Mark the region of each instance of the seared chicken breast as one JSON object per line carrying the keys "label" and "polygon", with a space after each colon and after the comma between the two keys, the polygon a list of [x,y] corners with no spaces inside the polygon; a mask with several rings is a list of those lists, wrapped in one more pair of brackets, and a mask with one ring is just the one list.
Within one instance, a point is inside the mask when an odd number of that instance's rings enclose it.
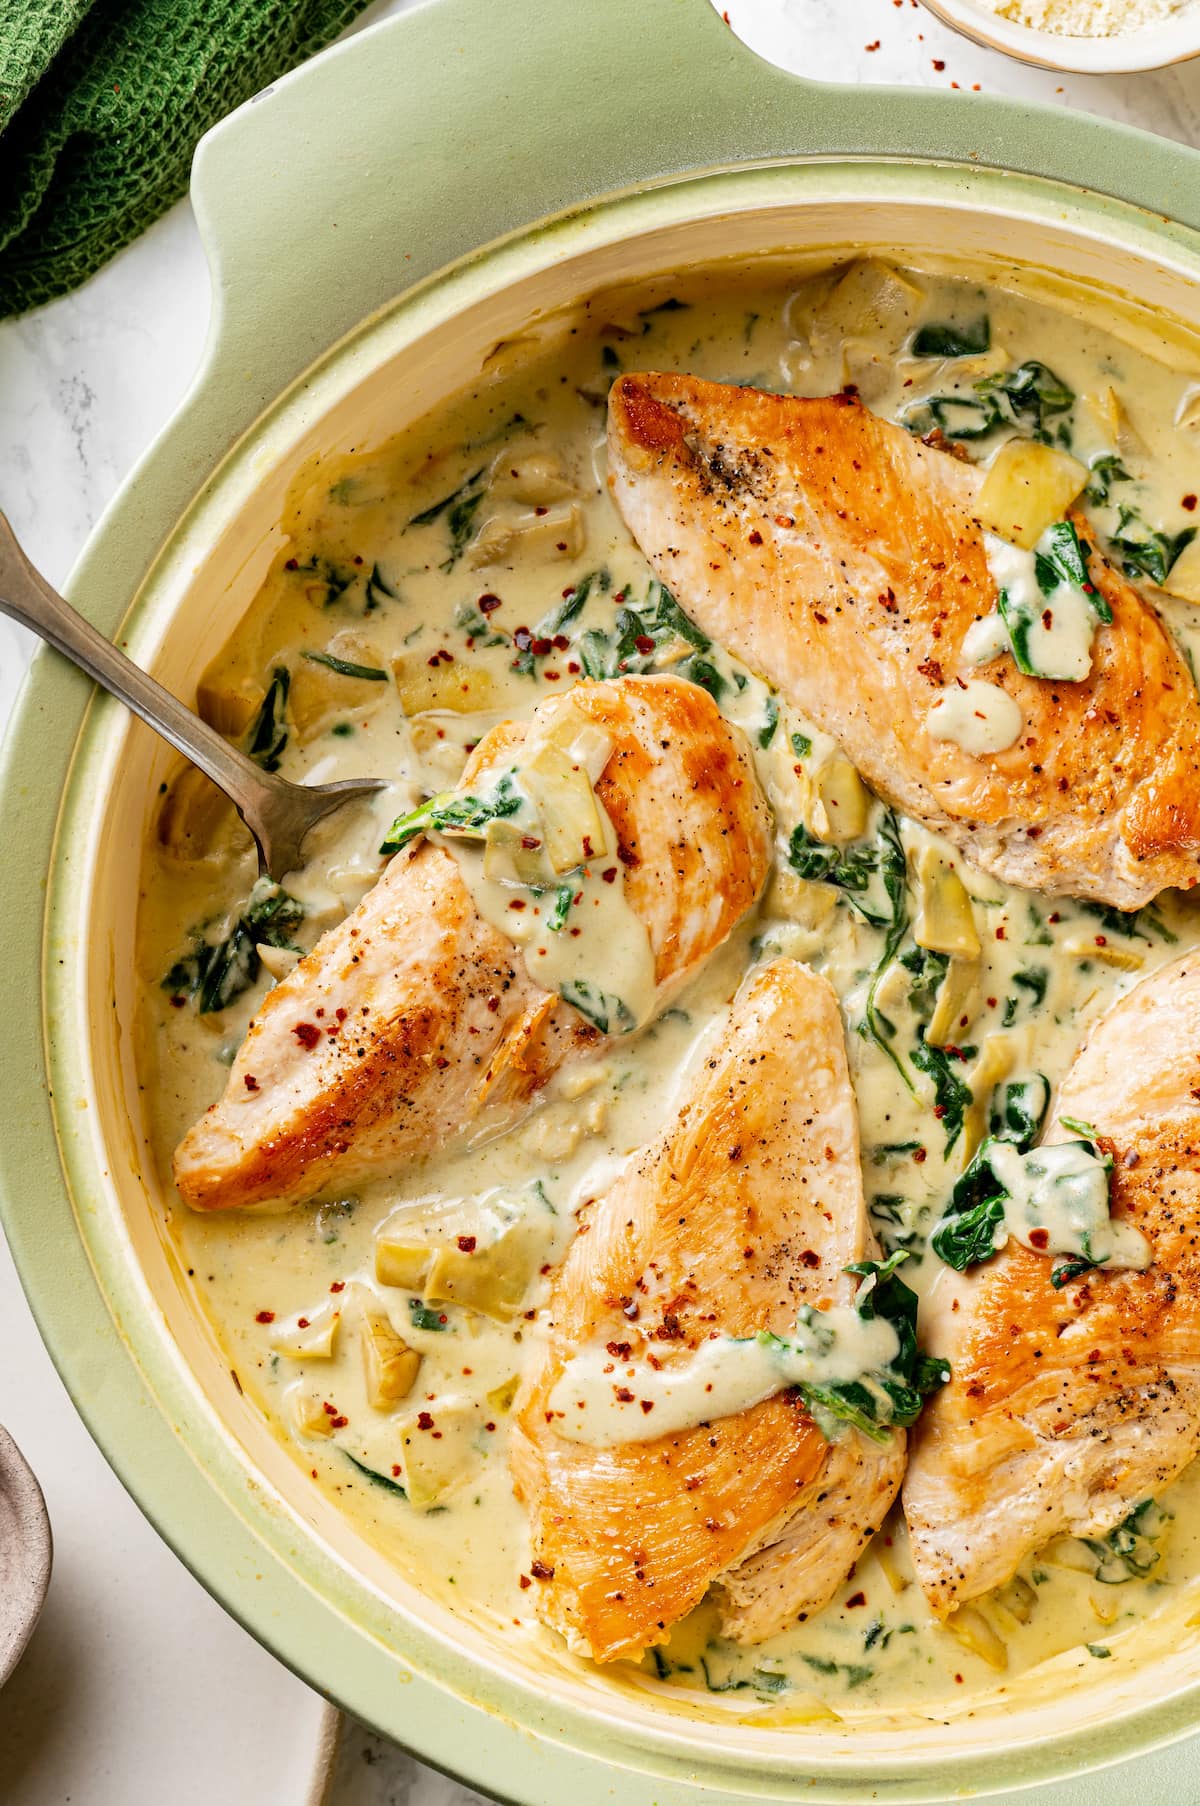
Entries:
{"label": "seared chicken breast", "polygon": [[[609,483],[619,510],[657,574],[704,630],[742,656],[842,747],[874,789],[903,811],[949,837],[975,864],[1009,883],[1137,908],[1167,886],[1191,887],[1200,875],[1200,701],[1185,663],[1152,607],[1096,552],[1090,558],[1090,579],[1113,613],[1094,635],[1092,673],[1080,683],[1023,676],[1008,655],[975,669],[963,656],[964,634],[996,606],[997,590],[973,508],[983,473],[870,413],[851,393],[816,399],[782,397],[678,375],[621,375],[609,392]],[[933,706],[970,677],[1001,687],[1018,707],[1024,726],[1007,750],[979,755],[929,732]]]}
{"label": "seared chicken breast", "polygon": [[551,1287],[544,1349],[515,1402],[511,1458],[516,1486],[531,1515],[537,1612],[577,1650],[600,1662],[632,1657],[657,1644],[720,1578],[726,1629],[734,1636],[757,1641],[826,1603],[891,1505],[903,1471],[905,1435],[896,1429],[878,1446],[851,1428],[837,1444],[827,1442],[794,1392],[777,1394],[738,1414],[648,1441],[591,1447],[560,1434],[550,1401],[568,1358],[587,1345],[606,1345],[615,1361],[685,1358],[717,1331],[738,1337],[794,1331],[800,1306],[850,1303],[857,1282],[842,1269],[874,1252],[865,1214],[856,1115],[837,1000],[826,980],[783,958],[756,974],[738,995],[727,1030],[706,1060],[675,1123],[633,1161],[582,1227]]}
{"label": "seared chicken breast", "polygon": [[[265,998],[233,1063],[224,1094],[186,1136],[175,1154],[174,1175],[183,1198],[196,1209],[223,1209],[269,1201],[293,1203],[411,1161],[471,1130],[486,1109],[502,1120],[528,1104],[560,1065],[604,1045],[598,1029],[531,975],[517,947],[482,917],[452,855],[424,839],[399,851],[361,905],[336,927]],[[548,734],[567,709],[609,733],[614,747],[594,788],[614,827],[627,902],[648,930],[658,999],[665,999],[720,945],[760,893],[770,858],[770,818],[745,744],[703,689],[672,677],[632,677],[580,687],[541,703],[528,723],[504,723],[479,743],[462,778],[463,793],[510,768],[515,750]]]}
{"label": "seared chicken breast", "polygon": [[1101,1021],[1064,1080],[1048,1141],[1068,1139],[1064,1118],[1094,1126],[1102,1148],[1113,1153],[1111,1214],[1131,1221],[1151,1243],[1154,1263],[1145,1271],[1092,1271],[1056,1290],[1050,1280],[1052,1261],[1014,1242],[962,1278],[948,1269],[932,1293],[938,1351],[951,1361],[952,1381],[927,1406],[917,1430],[903,1492],[916,1573],[938,1615],[1007,1581],[1024,1558],[1061,1532],[1101,1536],[1177,1477],[1200,1450],[1200,962],[1191,956],[1141,983]]}

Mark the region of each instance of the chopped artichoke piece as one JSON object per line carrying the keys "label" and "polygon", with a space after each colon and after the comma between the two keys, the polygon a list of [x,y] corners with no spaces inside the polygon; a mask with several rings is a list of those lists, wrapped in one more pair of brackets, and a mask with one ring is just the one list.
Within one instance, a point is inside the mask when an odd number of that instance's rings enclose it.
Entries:
{"label": "chopped artichoke piece", "polygon": [[956,1044],[962,1040],[965,1025],[975,1013],[978,1003],[979,959],[952,956],[936,997],[934,1010],[926,1031],[926,1042],[939,1047]]}
{"label": "chopped artichoke piece", "polygon": [[435,1505],[456,1486],[468,1478],[487,1448],[488,1433],[480,1404],[469,1397],[450,1395],[433,1400],[426,1408],[399,1421],[404,1491],[413,1507],[427,1509]]}
{"label": "chopped artichoke piece", "polygon": [[303,1312],[290,1322],[280,1326],[271,1337],[271,1345],[274,1351],[295,1360],[330,1359],[335,1355],[341,1312],[326,1304],[310,1315]]}
{"label": "chopped artichoke piece", "polygon": [[532,332],[498,340],[480,362],[481,373],[491,376],[508,375],[518,370],[545,349],[546,337],[545,333]]}
{"label": "chopped artichoke piece", "polygon": [[544,735],[546,743],[560,749],[572,763],[585,769],[592,786],[599,780],[612,754],[614,743],[612,736],[603,729],[588,721],[574,708],[563,708]]}
{"label": "chopped artichoke piece", "polygon": [[520,1385],[520,1376],[515,1374],[500,1385],[488,1391],[486,1395],[487,1402],[491,1408],[501,1414],[507,1413],[511,1409]]}
{"label": "chopped artichoke piece", "polygon": [[[1094,1594],[1089,1594],[1089,1604],[1096,1619],[1104,1626],[1111,1625],[1120,1614],[1122,1608],[1117,1597],[1111,1592],[1102,1598]],[[1189,1619],[1189,1625],[1195,1621]]]}
{"label": "chopped artichoke piece", "polygon": [[417,1292],[423,1287],[432,1257],[432,1248],[429,1242],[421,1239],[416,1227],[406,1222],[402,1228],[390,1233],[385,1225],[377,1237],[375,1247],[375,1275],[380,1284]]}
{"label": "chopped artichoke piece", "polygon": [[212,676],[207,673],[198,681],[196,695],[196,711],[205,722],[227,738],[240,740],[249,728],[266,696],[265,686],[252,676]]}
{"label": "chopped artichoke piece", "polygon": [[533,1202],[524,1207],[504,1199],[486,1200],[475,1212],[472,1232],[456,1234],[437,1248],[425,1282],[425,1295],[428,1300],[461,1304],[504,1321],[517,1314],[546,1256],[554,1220],[547,1207]]}
{"label": "chopped artichoke piece", "polygon": [[477,568],[519,556],[526,557],[574,559],[582,555],[586,542],[586,530],[583,512],[578,503],[571,501],[541,511],[492,514],[485,520],[470,547],[470,563]]}
{"label": "chopped artichoke piece", "polygon": [[1016,1057],[1012,1038],[996,1032],[988,1036],[974,1065],[967,1077],[973,1100],[964,1112],[963,1131],[958,1150],[963,1166],[967,1164],[988,1132],[991,1095],[997,1084],[1012,1073]]}
{"label": "chopped artichoke piece", "polygon": [[1030,1623],[1037,1600],[1036,1590],[1022,1576],[1017,1575],[993,1594],[994,1604],[1018,1623],[1024,1625]]}
{"label": "chopped artichoke piece", "polygon": [[392,670],[401,704],[406,715],[415,716],[434,710],[448,710],[460,713],[470,713],[488,707],[492,692],[492,677],[486,669],[461,659],[448,663],[434,655],[403,653],[392,659]]}
{"label": "chopped artichoke piece", "polygon": [[919,847],[912,861],[917,897],[913,934],[917,944],[928,950],[965,959],[978,959],[981,948],[970,898],[954,866],[932,844]]}
{"label": "chopped artichoke piece", "polygon": [[277,982],[289,975],[303,956],[297,949],[289,947],[280,947],[258,942],[255,947],[263,969]]}
{"label": "chopped artichoke piece", "polygon": [[920,289],[892,266],[870,257],[853,261],[814,310],[810,340],[818,356],[836,350],[848,336],[883,340],[897,349],[914,326],[924,297]]}
{"label": "chopped artichoke piece", "polygon": [[890,1547],[881,1535],[873,1541],[872,1548],[891,1591],[895,1594],[903,1592],[911,1583],[910,1577],[905,1573],[894,1544]]}
{"label": "chopped artichoke piece", "polygon": [[373,1408],[386,1411],[405,1398],[413,1388],[422,1360],[421,1354],[410,1347],[396,1331],[390,1319],[382,1309],[368,1307],[363,1309],[360,1330],[367,1398]]}
{"label": "chopped artichoke piece", "polygon": [[1063,951],[1074,958],[1095,960],[1122,971],[1138,971],[1144,966],[1144,957],[1131,948],[1115,945],[1107,936],[1084,935],[1068,937],[1063,943]]}
{"label": "chopped artichoke piece", "polygon": [[499,1192],[423,1213],[408,1205],[381,1230],[376,1240],[375,1263],[378,1282],[421,1292],[428,1303],[455,1303],[505,1322],[517,1313],[532,1282],[550,1255],[558,1219],[536,1186],[517,1193]]}
{"label": "chopped artichoke piece", "polygon": [[816,880],[807,880],[779,865],[773,873],[764,903],[764,910],[767,915],[778,915],[814,931],[823,927],[834,915],[839,895],[836,887]]}
{"label": "chopped artichoke piece", "polygon": [[816,804],[810,829],[819,840],[844,845],[865,833],[870,806],[870,796],[853,764],[838,752],[820,766],[815,776]]}
{"label": "chopped artichoke piece", "polygon": [[1044,1550],[1042,1558],[1050,1565],[1094,1577],[1097,1565],[1095,1556],[1083,1541],[1071,1536],[1065,1536],[1057,1539]]}
{"label": "chopped artichoke piece", "polygon": [[329,1438],[333,1434],[335,1411],[326,1408],[326,1401],[318,1394],[302,1388],[298,1388],[291,1393],[291,1406],[294,1423],[301,1434],[311,1437]]}
{"label": "chopped artichoke piece", "polygon": [[1167,575],[1163,587],[1169,594],[1191,603],[1200,603],[1200,536],[1190,542],[1178,556]]}
{"label": "chopped artichoke piece", "polygon": [[553,503],[571,499],[577,495],[576,486],[564,475],[560,457],[554,452],[527,445],[508,446],[498,461],[491,485],[491,495],[499,497],[509,496],[528,507],[548,507]]}
{"label": "chopped artichoke piece", "polygon": [[553,881],[543,844],[536,836],[524,831],[510,820],[497,819],[489,822],[485,828],[483,870],[487,879],[511,886],[545,887]]}
{"label": "chopped artichoke piece", "polygon": [[1004,1642],[980,1609],[971,1605],[960,1606],[946,1621],[945,1627],[962,1645],[983,1659],[989,1666],[998,1671],[1006,1670],[1008,1666],[1008,1650]]}
{"label": "chopped artichoke piece", "polygon": [[[337,633],[319,654],[296,658],[292,671],[288,702],[290,717],[300,743],[307,743],[346,713],[368,708],[380,701],[388,686],[380,651],[351,629]],[[358,676],[358,672],[382,672],[383,678]]]}
{"label": "chopped artichoke piece", "polygon": [[1001,447],[988,469],[974,509],[981,524],[1011,543],[1031,551],[1047,528],[1059,520],[1087,483],[1089,472],[1083,464],[1065,452],[1039,442],[1014,438]]}
{"label": "chopped artichoke piece", "polygon": [[547,857],[553,871],[560,875],[601,854],[605,844],[603,825],[587,770],[554,744],[546,744],[522,769],[522,782],[537,811]]}
{"label": "chopped artichoke piece", "polygon": [[210,861],[220,863],[242,855],[250,847],[250,838],[228,798],[197,768],[189,764],[171,781],[159,811],[156,829],[157,844],[164,858],[181,865]]}
{"label": "chopped artichoke piece", "polygon": [[1107,385],[1096,391],[1090,391],[1079,398],[1114,451],[1118,444],[1122,423],[1122,411],[1120,401],[1112,385]]}

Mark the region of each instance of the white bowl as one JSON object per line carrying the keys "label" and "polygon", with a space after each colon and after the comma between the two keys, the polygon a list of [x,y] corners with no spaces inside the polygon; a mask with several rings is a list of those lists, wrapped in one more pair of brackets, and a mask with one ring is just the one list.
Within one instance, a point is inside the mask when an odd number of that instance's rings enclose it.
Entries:
{"label": "white bowl", "polygon": [[52,1555],[50,1524],[41,1491],[33,1474],[9,1434],[0,1427],[0,1686],[9,1677],[24,1651],[41,1612],[49,1583]]}
{"label": "white bowl", "polygon": [[947,24],[984,46],[999,50],[1029,64],[1061,71],[1102,75],[1159,69],[1200,55],[1200,4],[1195,0],[1187,0],[1178,13],[1167,20],[1131,32],[1110,36],[1076,36],[1029,28],[1001,17],[979,0],[923,0],[928,9]]}

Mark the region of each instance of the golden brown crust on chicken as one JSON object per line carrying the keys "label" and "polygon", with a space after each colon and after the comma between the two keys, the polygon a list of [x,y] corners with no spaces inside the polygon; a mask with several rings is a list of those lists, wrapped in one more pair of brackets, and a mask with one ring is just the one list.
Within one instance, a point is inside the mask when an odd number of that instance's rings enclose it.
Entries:
{"label": "golden brown crust on chicken", "polygon": [[[1025,677],[1006,656],[975,672],[961,655],[965,631],[995,606],[997,592],[973,509],[983,473],[872,414],[849,394],[817,399],[780,397],[673,374],[620,376],[609,394],[609,481],[619,509],[659,576],[704,629],[746,659],[843,746],[872,787],[906,812],[947,835],[977,864],[1008,882],[1137,908],[1167,886],[1190,887],[1200,874],[1200,702],[1184,661],[1150,604],[1095,552],[1089,561],[1092,579],[1112,608],[1113,622],[1095,633],[1092,673],[1080,684]],[[946,687],[975,675],[1006,690],[1020,708],[1025,728],[1010,749],[979,757],[929,734],[929,712]]]}
{"label": "golden brown crust on chicken", "polygon": [[[772,1588],[770,1548],[785,1537],[798,1509],[815,1506],[832,1450],[793,1395],[777,1395],[740,1414],[649,1442],[591,1448],[558,1435],[548,1402],[565,1363],[581,1346],[600,1340],[624,1359],[685,1354],[714,1333],[791,1332],[801,1304],[846,1303],[854,1293],[843,1267],[872,1251],[863,1202],[856,1113],[836,998],[825,980],[786,959],[759,972],[739,994],[727,1033],[710,1055],[675,1124],[633,1162],[585,1223],[552,1285],[544,1359],[526,1380],[515,1408],[511,1457],[517,1488],[531,1510],[538,1614],[579,1650],[602,1662],[634,1656],[663,1639],[716,1580],[753,1554],[757,1568],[729,1609],[733,1633],[759,1638],[828,1601],[858,1552],[838,1539],[799,1587]],[[884,1449],[887,1480],[871,1497],[876,1527],[896,1493],[903,1466],[904,1435],[896,1431]]]}
{"label": "golden brown crust on chicken", "polygon": [[943,1275],[932,1298],[941,1333],[934,1344],[952,1363],[952,1381],[927,1405],[914,1440],[903,1497],[918,1578],[939,1615],[1007,1581],[1024,1557],[1058,1534],[1101,1535],[1178,1475],[1200,1449],[1200,961],[1192,955],[1140,984],[1101,1021],[1063,1083],[1050,1140],[1068,1138],[1062,1117],[1093,1124],[1113,1158],[1112,1214],[1130,1219],[1151,1241],[1155,1261],[1147,1271],[1092,1272],[1056,1291],[1050,1283],[1052,1261],[1014,1243],[968,1276]]}
{"label": "golden brown crust on chicken", "polygon": [[[601,1036],[572,1007],[533,982],[516,947],[481,917],[451,855],[424,840],[400,852],[362,903],[265,997],[232,1067],[225,1093],[183,1140],[175,1157],[175,1179],[185,1201],[202,1210],[276,1201],[296,1202],[418,1157],[470,1129],[485,1108],[511,1114],[529,1101],[565,1060],[601,1045]],[[615,747],[596,786],[616,829],[628,900],[648,929],[663,998],[724,940],[761,890],[770,856],[770,824],[748,751],[703,689],[670,677],[633,677],[587,686],[541,704],[528,725],[504,724],[479,744],[463,783],[504,762],[527,732],[538,732],[569,707],[609,731]]]}

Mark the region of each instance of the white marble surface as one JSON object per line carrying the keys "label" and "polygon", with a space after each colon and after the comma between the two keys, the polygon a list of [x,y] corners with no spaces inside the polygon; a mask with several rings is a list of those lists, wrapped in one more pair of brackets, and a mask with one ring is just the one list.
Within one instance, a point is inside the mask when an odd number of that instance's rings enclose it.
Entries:
{"label": "white marble surface", "polygon": [[[5,1806],[136,1806],[154,1796],[181,1806],[300,1806],[315,1745],[319,1702],[221,1614],[140,1517],[93,1448],[43,1352],[6,1252],[0,1244],[0,1411],[44,1479],[55,1527],[57,1561],[49,1608],[19,1675],[0,1698],[0,1794]],[[61,580],[122,477],[178,403],[198,361],[209,308],[206,269],[188,207],[184,203],[79,293],[19,322],[0,323],[0,502],[27,548],[51,580]],[[728,0],[729,23],[758,52],[810,77],[1004,93],[1093,111],[1200,144],[1200,67],[1127,78],[1058,77],[1017,65],[954,36],[913,0]],[[337,1806],[468,1806],[478,1797],[350,1727],[329,1801]],[[0,618],[0,725],[6,718],[28,656],[27,639]],[[1135,1785],[1145,1806],[1182,1798],[1159,1758],[1137,1765]],[[1054,1794],[1056,1801],[1088,1806],[1090,1785]],[[406,0],[379,0],[367,21],[402,10]]]}

